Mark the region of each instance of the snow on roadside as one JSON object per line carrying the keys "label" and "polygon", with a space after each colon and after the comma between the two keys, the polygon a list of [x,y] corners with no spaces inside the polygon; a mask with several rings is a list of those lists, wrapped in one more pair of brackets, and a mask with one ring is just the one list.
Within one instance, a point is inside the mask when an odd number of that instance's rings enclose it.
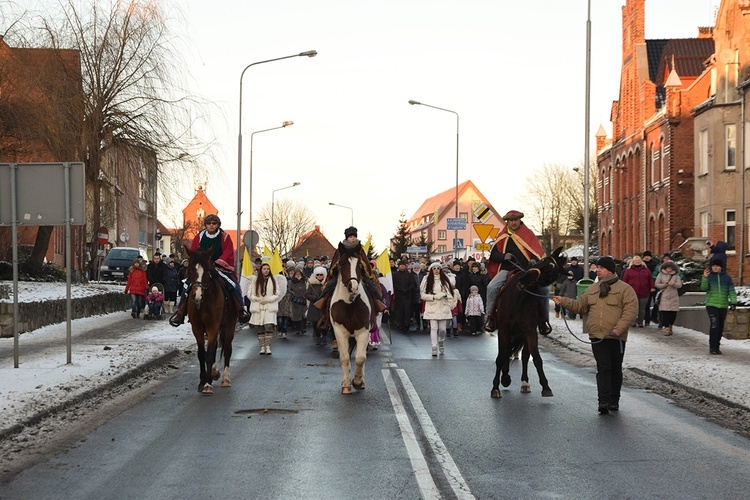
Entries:
{"label": "snow on roadside", "polygon": [[[65,299],[67,287],[65,282],[39,282],[19,281],[18,286],[18,302],[37,302],[61,299]],[[83,298],[109,292],[124,292],[125,287],[125,283],[103,282],[101,283],[90,283],[85,285],[77,284],[71,284],[71,298]],[[10,294],[9,299],[0,299],[0,302],[13,303],[13,282],[1,280],[0,284],[8,287]]]}

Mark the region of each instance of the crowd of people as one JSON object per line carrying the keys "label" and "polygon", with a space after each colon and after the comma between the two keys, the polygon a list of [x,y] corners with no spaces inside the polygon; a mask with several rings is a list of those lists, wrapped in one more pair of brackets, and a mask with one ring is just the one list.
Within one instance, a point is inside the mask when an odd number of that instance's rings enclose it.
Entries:
{"label": "crowd of people", "polygon": [[[381,344],[380,329],[386,318],[394,330],[404,333],[429,331],[431,356],[444,354],[446,337],[465,335],[473,336],[495,331],[492,310],[509,272],[515,270],[526,271],[545,255],[536,237],[523,223],[523,213],[511,209],[503,218],[506,224],[495,240],[488,258],[478,261],[474,258],[434,261],[425,257],[390,259],[390,280],[385,280],[374,260],[370,260],[361,247],[356,228],[348,227],[340,248],[356,248],[364,272],[364,285],[377,312],[377,320],[370,326],[370,347],[376,350]],[[551,289],[555,317],[584,318],[584,331],[588,334],[597,366],[598,411],[603,414],[619,410],[619,398],[622,381],[622,366],[629,329],[645,329],[652,324],[666,336],[671,336],[679,307],[679,297],[685,290],[684,275],[669,253],[664,253],[658,261],[648,250],[638,254],[617,259],[607,256],[596,259],[586,271],[574,255]],[[254,273],[242,291],[233,273],[234,249],[230,238],[221,230],[219,217],[210,215],[205,218],[206,229],[197,234],[191,246],[192,251],[213,249],[211,260],[224,278],[236,299],[240,323],[249,322],[258,336],[259,354],[270,355],[272,338],[286,339],[290,332],[303,336],[310,327],[315,345],[326,346],[330,338],[337,349],[328,318],[327,304],[337,274],[336,255],[283,260],[283,271],[274,276],[267,261],[258,258],[254,264]],[[157,252],[150,263],[138,258],[131,267],[125,290],[131,297],[133,319],[146,310],[146,318],[159,316],[162,310],[171,313],[170,324],[177,326],[184,322],[186,295],[189,289],[184,262]],[[720,345],[727,311],[736,307],[737,297],[732,280],[726,272],[726,242],[707,243],[710,250],[708,265],[701,276],[700,289],[706,293],[706,310],[710,320],[709,354],[721,354]],[[548,320],[539,324],[541,334],[551,330]],[[547,297],[541,296],[543,310],[549,311]]]}

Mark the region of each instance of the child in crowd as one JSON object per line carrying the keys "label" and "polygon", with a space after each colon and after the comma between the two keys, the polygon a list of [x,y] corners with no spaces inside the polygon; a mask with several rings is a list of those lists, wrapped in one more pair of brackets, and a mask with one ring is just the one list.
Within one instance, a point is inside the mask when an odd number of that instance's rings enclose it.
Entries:
{"label": "child in crowd", "polygon": [[482,298],[476,285],[472,285],[470,288],[470,293],[467,299],[465,314],[468,321],[471,335],[477,336],[482,330],[483,321],[483,317],[485,313],[484,304]]}
{"label": "child in crowd", "polygon": [[154,319],[160,316],[162,306],[164,302],[164,296],[159,290],[157,286],[153,286],[151,289],[151,293],[147,296],[148,310],[148,315],[143,319]]}
{"label": "child in crowd", "polygon": [[131,318],[138,318],[145,305],[146,297],[148,289],[148,280],[141,260],[136,259],[129,270],[129,273],[125,289],[125,293],[131,295]]}

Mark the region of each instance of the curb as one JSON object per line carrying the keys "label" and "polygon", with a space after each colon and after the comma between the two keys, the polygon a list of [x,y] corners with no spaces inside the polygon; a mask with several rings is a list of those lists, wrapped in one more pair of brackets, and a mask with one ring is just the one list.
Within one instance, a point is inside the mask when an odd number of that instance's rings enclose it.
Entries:
{"label": "curb", "polygon": [[174,350],[130,370],[118,376],[106,383],[98,387],[86,391],[76,396],[69,400],[47,409],[43,410],[19,423],[7,428],[0,430],[0,442],[12,436],[19,433],[27,427],[35,425],[39,423],[46,418],[99,395],[107,390],[114,388],[142,374],[151,370],[160,365],[168,362],[178,356],[180,351]]}
{"label": "curb", "polygon": [[670,379],[659,376],[635,367],[630,367],[629,370],[646,377],[678,387],[691,394],[712,400],[725,406],[750,412],[750,408],[747,407],[724,398],[683,384]]}

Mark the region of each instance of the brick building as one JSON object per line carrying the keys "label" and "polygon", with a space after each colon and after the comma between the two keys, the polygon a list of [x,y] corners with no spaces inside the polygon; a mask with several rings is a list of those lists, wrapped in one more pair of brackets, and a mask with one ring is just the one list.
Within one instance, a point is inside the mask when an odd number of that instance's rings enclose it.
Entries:
{"label": "brick building", "polygon": [[713,28],[698,28],[697,38],[645,40],[645,0],[628,0],[622,10],[622,58],[620,95],[611,107],[612,137],[607,138],[601,127],[596,137],[599,199],[599,241],[601,253],[619,257],[648,250],[656,254],[681,248],[694,233],[694,148],[693,144],[694,118],[690,110],[710,97],[711,82],[707,75],[705,64],[714,52]]}
{"label": "brick building", "polygon": [[[16,163],[82,161],[80,149],[82,126],[82,95],[80,55],[76,50],[10,47],[0,34],[0,163]],[[28,255],[32,246],[37,245],[36,250],[48,261],[62,266],[65,261],[65,238],[63,226],[52,227],[22,226],[18,230],[19,243],[22,247],[24,256]],[[83,269],[85,256],[80,250],[84,245],[85,234],[82,227],[73,225],[72,232],[74,254],[71,259],[77,269]],[[6,258],[10,246],[11,228],[0,228],[0,258]]]}
{"label": "brick building", "polygon": [[705,249],[705,240],[728,242],[727,269],[736,283],[747,283],[748,270],[747,259],[748,248],[747,235],[748,213],[746,169],[750,166],[746,147],[748,131],[747,121],[748,113],[747,94],[750,83],[750,3],[746,0],[723,0],[718,11],[714,33],[715,53],[708,61],[706,78],[710,83],[710,96],[692,110],[694,114],[695,172],[694,215],[696,234],[694,249]]}

